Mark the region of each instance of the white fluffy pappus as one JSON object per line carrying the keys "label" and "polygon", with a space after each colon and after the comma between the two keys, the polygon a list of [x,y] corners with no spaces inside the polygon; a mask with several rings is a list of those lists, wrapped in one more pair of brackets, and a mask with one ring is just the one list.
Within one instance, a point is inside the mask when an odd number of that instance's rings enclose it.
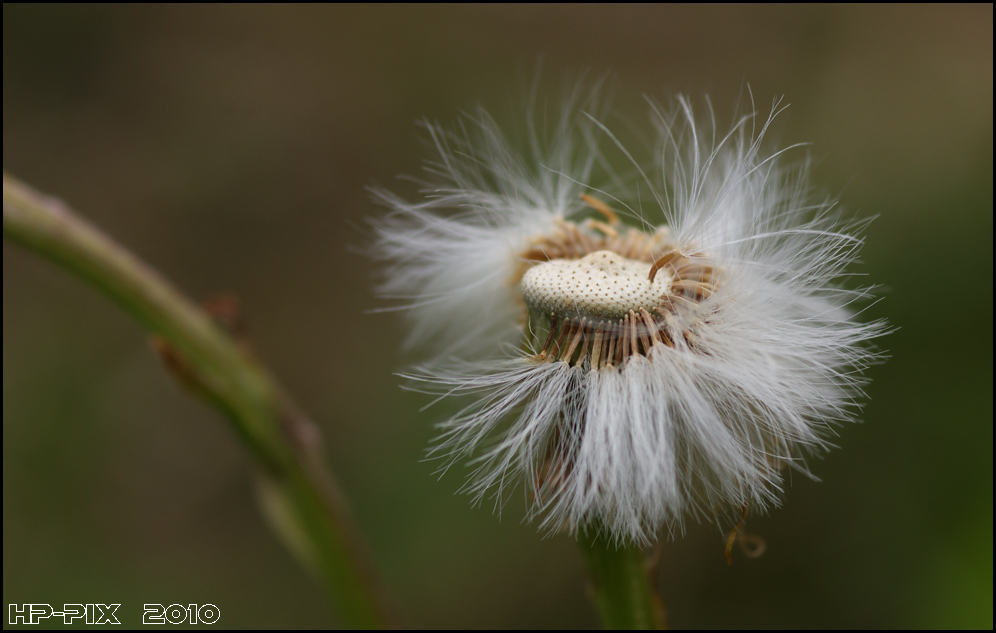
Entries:
{"label": "white fluffy pappus", "polygon": [[[787,468],[806,473],[805,455],[827,449],[836,424],[853,420],[862,397],[862,370],[881,357],[868,342],[888,330],[884,322],[858,323],[853,305],[870,297],[868,289],[847,290],[840,284],[858,255],[862,223],[843,223],[831,200],[811,201],[806,165],[782,166],[780,152],[763,156],[760,145],[779,103],[759,126],[755,115],[744,116],[724,135],[714,123],[697,124],[688,101],[681,97],[673,114],[653,105],[652,116],[660,140],[653,167],[645,170],[631,157],[641,184],[626,192],[616,184],[613,209],[595,196],[605,196],[590,180],[601,162],[598,135],[629,156],[607,127],[582,111],[593,104],[573,102],[543,135],[530,123],[526,152],[520,155],[485,112],[453,133],[427,125],[436,155],[422,184],[424,199],[413,204],[379,188],[373,193],[391,212],[375,221],[378,255],[389,263],[380,293],[402,301],[412,326],[409,343],[431,352],[427,363],[407,374],[417,389],[443,397],[463,397],[464,408],[440,425],[442,435],[429,454],[442,460],[444,469],[466,458],[473,467],[466,488],[479,500],[492,493],[499,508],[510,490],[523,482],[530,515],[549,531],[599,526],[620,541],[648,542],[686,517],[738,516],[745,509],[763,510],[779,501]],[[649,188],[653,197],[627,206]],[[631,227],[618,220],[620,213],[635,221]]]}

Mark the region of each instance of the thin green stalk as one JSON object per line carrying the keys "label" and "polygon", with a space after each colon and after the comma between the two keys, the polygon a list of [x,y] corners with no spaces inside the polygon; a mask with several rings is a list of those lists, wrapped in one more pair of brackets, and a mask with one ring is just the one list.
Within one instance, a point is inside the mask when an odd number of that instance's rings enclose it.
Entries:
{"label": "thin green stalk", "polygon": [[603,531],[593,529],[579,537],[579,543],[587,562],[591,579],[591,593],[605,629],[612,630],[628,629],[633,630],[652,630],[665,628],[663,604],[655,588],[647,558],[642,549],[626,545],[618,545]]}
{"label": "thin green stalk", "polygon": [[59,200],[42,195],[5,173],[3,177],[3,236],[68,269],[110,297],[155,336],[156,345],[167,367],[189,388],[226,414],[239,436],[245,441],[261,467],[263,478],[263,504],[281,535],[292,551],[323,578],[340,623],[351,628],[379,628],[393,624],[385,595],[379,588],[368,553],[343,496],[321,455],[319,434],[313,423],[301,413],[261,364],[202,310],[150,267],[80,217]]}

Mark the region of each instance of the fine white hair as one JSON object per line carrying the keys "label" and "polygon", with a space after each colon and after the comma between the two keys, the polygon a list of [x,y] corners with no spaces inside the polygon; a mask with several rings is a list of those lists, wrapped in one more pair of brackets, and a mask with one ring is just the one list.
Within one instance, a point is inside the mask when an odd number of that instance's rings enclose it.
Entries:
{"label": "fine white hair", "polygon": [[[421,202],[410,203],[382,189],[374,193],[392,211],[375,222],[379,255],[389,262],[381,295],[402,299],[412,325],[409,343],[431,352],[427,362],[406,374],[416,389],[444,397],[462,397],[463,409],[440,424],[441,435],[429,454],[442,460],[443,468],[467,459],[473,468],[466,487],[478,500],[492,494],[499,509],[510,490],[523,483],[531,516],[549,531],[597,526],[621,541],[649,542],[663,525],[673,530],[686,517],[736,516],[746,508],[763,510],[779,502],[787,467],[807,474],[805,455],[827,449],[836,424],[854,420],[862,397],[863,370],[881,356],[868,342],[888,330],[884,322],[858,323],[855,305],[871,297],[868,288],[846,289],[841,283],[858,256],[864,222],[845,222],[831,199],[814,200],[807,179],[808,163],[785,166],[782,153],[763,154],[762,140],[780,105],[776,100],[768,117],[742,116],[727,134],[718,130],[713,116],[698,124],[688,100],[680,96],[673,112],[652,103],[652,119],[659,137],[655,162],[644,169],[600,119],[583,113],[590,101],[574,99],[544,137],[531,126],[525,154],[519,154],[483,110],[455,133],[427,125],[435,152]],[[518,283],[524,270],[537,263],[522,254],[586,210],[580,195],[598,190],[590,180],[602,160],[596,135],[631,159],[641,193],[651,189],[653,213],[629,210],[647,232],[662,235],[684,253],[702,253],[717,277],[693,309],[667,313],[667,335],[616,365],[604,366],[588,357],[537,362],[542,355]],[[614,244],[582,223],[583,240]],[[613,201],[625,205],[622,191]]]}

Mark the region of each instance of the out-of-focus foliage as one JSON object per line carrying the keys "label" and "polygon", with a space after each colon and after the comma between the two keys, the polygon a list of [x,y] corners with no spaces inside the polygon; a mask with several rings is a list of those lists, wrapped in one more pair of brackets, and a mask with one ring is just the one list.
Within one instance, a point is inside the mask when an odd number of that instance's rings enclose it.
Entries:
{"label": "out-of-focus foliage", "polygon": [[[816,181],[858,215],[879,215],[868,232],[862,271],[882,287],[883,300],[867,309],[868,318],[884,316],[901,329],[883,341],[893,359],[873,371],[863,425],[840,428],[840,449],[811,465],[823,482],[794,479],[782,509],[747,522],[769,545],[763,558],[724,564],[722,536],[714,527],[688,524],[683,537],[665,547],[661,585],[676,627],[992,627],[992,173],[992,6],[960,7],[65,7],[3,6],[3,167],[43,191],[61,196],[197,298],[232,290],[242,297],[255,347],[326,432],[326,446],[408,625],[420,627],[593,626],[580,557],[567,537],[543,539],[521,520],[523,504],[512,500],[499,518],[453,494],[463,480],[456,470],[437,483],[433,463],[420,461],[439,411],[417,412],[426,399],[400,391],[391,372],[400,366],[398,315],[375,313],[364,219],[377,212],[363,187],[418,171],[423,154],[414,122],[423,117],[447,122],[481,102],[502,121],[514,121],[542,55],[541,94],[554,101],[566,74],[613,72],[618,127],[645,125],[643,95],[709,94],[720,118],[728,118],[748,82],[761,112],[781,93],[792,105],[774,124],[780,145],[810,141]],[[183,394],[160,369],[137,325],[65,273],[5,244],[3,251],[3,417],[4,603],[122,603],[122,621],[138,623],[144,603],[215,603],[229,626],[321,626],[329,622],[320,591],[269,535],[254,504],[252,471],[237,441],[213,413]]]}

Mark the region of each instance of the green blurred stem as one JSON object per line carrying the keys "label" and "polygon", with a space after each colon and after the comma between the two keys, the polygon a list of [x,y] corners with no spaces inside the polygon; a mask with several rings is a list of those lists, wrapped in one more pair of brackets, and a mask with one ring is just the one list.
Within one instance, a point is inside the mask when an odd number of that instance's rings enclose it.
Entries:
{"label": "green blurred stem", "polygon": [[313,423],[302,415],[262,365],[204,312],[150,267],[73,212],[62,201],[42,195],[5,173],[3,177],[3,229],[4,237],[70,270],[111,298],[151,333],[167,367],[187,386],[226,414],[239,436],[244,440],[262,469],[264,506],[293,552],[322,577],[341,623],[348,628],[381,628],[392,624],[385,594],[379,589],[367,550],[343,496],[321,455],[319,434]]}
{"label": "green blurred stem", "polygon": [[[663,604],[656,590],[645,554],[640,548],[616,544],[604,531],[591,529],[587,534],[579,535],[579,544],[586,558],[591,578],[591,593],[605,629],[612,630],[627,629],[652,630],[665,628],[665,622]],[[598,533],[591,537],[592,532]]]}

